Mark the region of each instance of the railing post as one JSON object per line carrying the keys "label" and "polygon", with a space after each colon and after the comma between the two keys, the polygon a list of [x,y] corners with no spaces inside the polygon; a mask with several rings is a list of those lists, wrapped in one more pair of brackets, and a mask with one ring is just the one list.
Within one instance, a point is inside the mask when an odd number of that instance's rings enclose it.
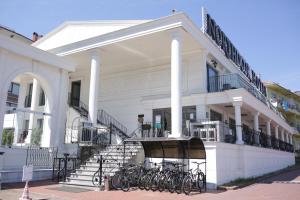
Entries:
{"label": "railing post", "polygon": [[68,158],[69,154],[67,153],[65,153],[64,156],[65,156],[64,163],[64,181],[66,181],[67,173],[67,166]]}
{"label": "railing post", "polygon": [[110,133],[109,140],[109,144],[111,144],[112,140],[112,123],[110,123]]}
{"label": "railing post", "polygon": [[102,166],[103,158],[101,154],[100,156],[99,170],[99,187],[101,187],[102,181]]}
{"label": "railing post", "polygon": [[61,166],[61,158],[57,158],[59,159],[58,171],[58,175],[57,180],[59,183],[60,178]]}

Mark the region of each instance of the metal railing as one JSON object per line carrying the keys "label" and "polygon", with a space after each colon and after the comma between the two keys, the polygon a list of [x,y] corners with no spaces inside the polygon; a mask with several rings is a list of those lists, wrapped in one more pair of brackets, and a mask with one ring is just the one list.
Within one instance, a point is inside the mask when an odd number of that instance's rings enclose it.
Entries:
{"label": "metal railing", "polygon": [[97,122],[108,127],[113,128],[120,132],[124,137],[128,137],[127,132],[127,128],[121,123],[112,116],[105,111],[103,110],[98,110],[97,115]]}
{"label": "metal railing", "polygon": [[[202,141],[209,142],[213,142],[236,143],[236,129],[237,125],[233,128],[229,126],[229,124],[219,121],[211,121],[207,119],[203,119],[188,123],[187,127],[183,127],[183,136],[188,136],[199,137]],[[245,144],[260,147],[276,149],[284,151],[293,152],[293,145],[282,141],[278,139],[273,136],[270,136],[262,132],[253,130],[253,129],[241,127],[242,129],[242,138]],[[132,133],[129,137],[142,138],[165,137],[170,137],[171,133],[170,131],[159,130],[155,128],[151,127],[151,123],[146,123]]]}
{"label": "metal railing", "polygon": [[57,180],[57,182],[62,181],[66,181],[66,178],[71,175],[69,174],[75,171],[78,167],[80,164],[80,160],[79,158],[70,156],[68,153],[66,153],[62,155],[64,156],[56,157],[54,158],[52,170],[52,180]]}
{"label": "metal railing", "polygon": [[229,125],[224,123],[220,121],[212,121],[205,119],[201,120],[197,120],[196,122],[191,122],[189,126],[189,130],[187,130],[185,135],[192,136],[200,137],[203,141],[213,141],[224,142],[233,143],[235,138],[235,137],[232,131],[229,127]]}
{"label": "metal railing", "polygon": [[88,145],[106,146],[106,145],[110,144],[111,138],[111,132],[106,128],[85,127],[82,127],[80,135],[79,140],[81,144],[85,144],[84,143]]}
{"label": "metal railing", "polygon": [[232,73],[234,74],[228,74],[217,76],[215,76],[209,77],[208,88],[208,92],[220,92],[232,89],[242,88],[246,89],[249,92],[254,96],[265,104],[267,104],[267,98],[250,83],[243,78],[238,74],[236,73]]}
{"label": "metal railing", "polygon": [[271,135],[271,136],[259,131],[256,131],[252,129],[244,129],[242,130],[243,136],[243,140],[245,144],[249,145],[253,145],[262,147],[266,148],[270,148],[284,151],[293,152],[294,148],[293,149],[293,145],[276,138],[275,136]]}
{"label": "metal railing", "polygon": [[80,123],[81,125],[75,127],[67,128],[66,130],[65,139],[65,143],[78,143],[82,145],[92,145],[103,146],[107,145],[111,143],[112,133],[109,128],[105,127],[87,127],[83,124],[85,123]]}
{"label": "metal railing", "polygon": [[58,149],[55,147],[46,148],[42,147],[30,146],[27,149],[26,161],[26,165],[33,165],[34,167],[41,168],[52,168],[54,159],[57,155],[57,153]]}

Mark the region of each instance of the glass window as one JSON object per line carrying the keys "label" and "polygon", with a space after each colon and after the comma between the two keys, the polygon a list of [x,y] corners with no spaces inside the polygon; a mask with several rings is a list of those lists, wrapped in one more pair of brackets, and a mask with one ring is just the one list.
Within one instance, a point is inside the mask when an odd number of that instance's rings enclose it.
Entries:
{"label": "glass window", "polygon": [[214,92],[218,91],[218,71],[213,67],[208,64],[207,65],[207,88],[209,92]]}
{"label": "glass window", "polygon": [[45,104],[45,96],[44,91],[42,88],[40,91],[39,102],[39,106],[44,106]]}

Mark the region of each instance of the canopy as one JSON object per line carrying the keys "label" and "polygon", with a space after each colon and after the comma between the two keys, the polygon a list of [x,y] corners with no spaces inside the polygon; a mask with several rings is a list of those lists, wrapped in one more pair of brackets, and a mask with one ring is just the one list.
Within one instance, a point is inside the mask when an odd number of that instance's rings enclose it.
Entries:
{"label": "canopy", "polygon": [[145,154],[145,157],[158,158],[168,158],[191,159],[206,159],[206,154],[204,145],[201,139],[197,137],[190,137],[170,138],[158,137],[156,138],[132,138],[124,140],[124,144],[130,142],[140,142],[143,146]]}

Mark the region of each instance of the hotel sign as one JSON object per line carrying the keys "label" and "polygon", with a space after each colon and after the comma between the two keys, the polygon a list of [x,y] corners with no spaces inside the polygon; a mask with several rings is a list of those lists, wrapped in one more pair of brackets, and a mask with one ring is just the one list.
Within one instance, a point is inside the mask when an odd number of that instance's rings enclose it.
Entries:
{"label": "hotel sign", "polygon": [[256,73],[251,69],[249,65],[239,53],[235,47],[221,29],[211,17],[209,14],[204,11],[203,12],[203,32],[210,36],[210,37],[223,51],[226,57],[234,62],[243,73],[249,80],[250,82],[254,84],[259,91],[266,96],[266,88]]}

